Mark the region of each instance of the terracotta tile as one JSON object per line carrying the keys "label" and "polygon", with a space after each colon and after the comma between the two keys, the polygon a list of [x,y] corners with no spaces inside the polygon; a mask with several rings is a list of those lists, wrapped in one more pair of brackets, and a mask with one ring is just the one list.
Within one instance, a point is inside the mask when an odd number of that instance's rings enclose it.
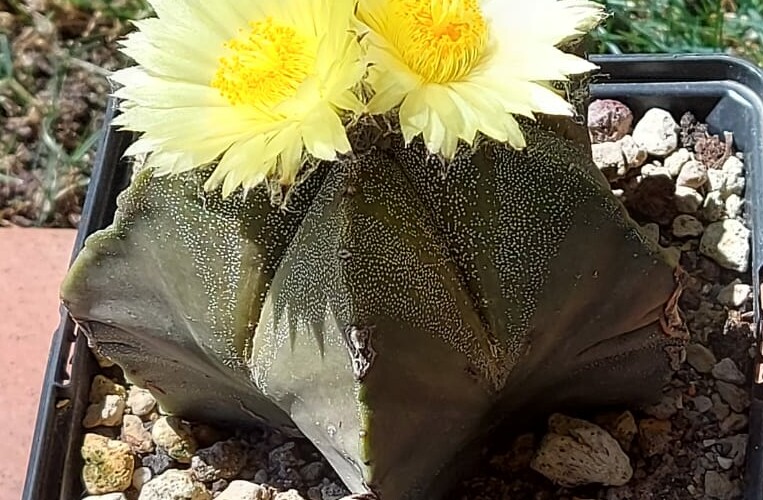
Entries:
{"label": "terracotta tile", "polygon": [[3,447],[0,471],[0,500],[19,500],[22,490],[38,404],[38,400],[52,335],[59,321],[58,287],[67,268],[76,231],[55,229],[4,229],[0,230],[0,368],[0,413],[2,420],[0,427],[0,441]]}

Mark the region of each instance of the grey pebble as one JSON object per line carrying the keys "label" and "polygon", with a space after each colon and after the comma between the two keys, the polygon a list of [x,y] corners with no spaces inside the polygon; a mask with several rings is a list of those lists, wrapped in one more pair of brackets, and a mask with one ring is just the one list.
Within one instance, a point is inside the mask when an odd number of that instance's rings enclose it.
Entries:
{"label": "grey pebble", "polygon": [[704,219],[709,222],[717,222],[723,218],[725,207],[725,201],[722,195],[719,191],[710,191],[705,197],[702,206],[702,212],[701,214]]}
{"label": "grey pebble", "polygon": [[308,464],[304,466],[300,469],[300,474],[305,482],[310,483],[314,483],[320,481],[320,480],[324,474],[324,463],[317,461]]}
{"label": "grey pebble", "polygon": [[271,468],[276,468],[295,467],[299,465],[299,461],[295,454],[295,450],[296,444],[293,442],[288,442],[272,450],[268,455],[268,460]]}
{"label": "grey pebble", "polygon": [[721,381],[741,385],[745,383],[745,378],[741,371],[738,368],[735,362],[729,358],[724,358],[713,367],[712,372],[713,377]]}
{"label": "grey pebble", "polygon": [[742,413],[749,405],[749,394],[745,390],[730,383],[719,381],[716,384],[719,393],[721,397],[735,412]]}
{"label": "grey pebble", "polygon": [[744,463],[746,454],[746,450],[748,438],[748,434],[738,434],[733,436],[727,437],[717,441],[721,448],[722,454],[734,460],[734,466],[741,467]]}
{"label": "grey pebble", "polygon": [[701,373],[710,373],[717,362],[715,355],[706,347],[701,344],[693,343],[686,346],[686,357],[688,364],[698,372]]}
{"label": "grey pebble", "polygon": [[162,449],[157,449],[156,451],[150,454],[143,456],[141,460],[142,465],[149,468],[155,476],[163,473],[178,464]]}
{"label": "grey pebble", "polygon": [[132,486],[135,490],[139,492],[145,484],[153,478],[153,474],[150,468],[144,466],[144,467],[137,467],[133,473],[132,482]]}
{"label": "grey pebble", "polygon": [[641,226],[641,230],[644,235],[655,243],[659,243],[660,235],[660,228],[658,224],[654,223],[648,223]]}
{"label": "grey pebble", "polygon": [[213,494],[214,495],[218,494],[224,491],[228,487],[230,483],[225,479],[219,479],[212,482],[210,486],[210,489]]}
{"label": "grey pebble", "polygon": [[724,420],[730,413],[730,407],[723,402],[720,396],[716,393],[717,394],[712,394],[712,398],[713,404],[712,412],[716,419],[720,421]]}
{"label": "grey pebble", "polygon": [[728,470],[732,468],[733,466],[733,460],[725,457],[719,456],[716,459],[720,467],[724,470]]}
{"label": "grey pebble", "polygon": [[658,403],[644,408],[644,413],[657,419],[666,420],[677,413],[679,405],[680,405],[681,397],[680,393],[670,392],[665,394]]}
{"label": "grey pebble", "polygon": [[735,496],[736,486],[726,475],[715,471],[706,471],[704,482],[704,487],[706,498],[721,500],[729,500]]}
{"label": "grey pebble", "polygon": [[713,406],[713,401],[708,397],[703,395],[699,395],[692,399],[695,409],[700,413],[704,413],[710,410]]}
{"label": "grey pebble", "polygon": [[247,458],[247,450],[242,441],[232,440],[218,442],[207,448],[198,450],[191,460],[191,468],[199,479],[205,482],[211,482],[220,479],[230,479],[238,475],[246,464]]}
{"label": "grey pebble", "polygon": [[263,469],[259,469],[255,474],[253,478],[254,483],[262,484],[267,482],[269,478],[267,470]]}
{"label": "grey pebble", "polygon": [[743,430],[747,427],[748,423],[748,419],[746,415],[737,413],[731,413],[722,421],[719,427],[722,433],[727,434],[738,432]]}
{"label": "grey pebble", "polygon": [[343,487],[334,482],[330,482],[321,486],[321,494],[322,500],[339,500],[348,495],[348,491]]}
{"label": "grey pebble", "polygon": [[680,214],[672,221],[672,231],[673,235],[679,238],[700,236],[704,230],[704,226],[698,219],[691,215],[687,214]]}

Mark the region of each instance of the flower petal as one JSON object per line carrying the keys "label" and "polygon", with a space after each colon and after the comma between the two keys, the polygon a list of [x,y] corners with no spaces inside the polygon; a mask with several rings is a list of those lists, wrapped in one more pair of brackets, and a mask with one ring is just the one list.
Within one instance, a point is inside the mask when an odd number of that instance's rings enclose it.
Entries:
{"label": "flower petal", "polygon": [[[479,0],[480,13],[475,14],[475,4],[465,0],[434,2],[430,0],[358,0],[358,17],[364,26],[363,44],[370,67],[368,81],[374,93],[366,108],[371,113],[386,113],[399,105],[400,126],[406,143],[421,134],[429,151],[450,158],[456,152],[458,139],[472,144],[478,131],[521,150],[526,144],[515,114],[532,118],[537,114],[572,115],[572,107],[548,82],[569,80],[570,76],[592,71],[596,66],[581,58],[561,51],[557,44],[581,35],[602,19],[603,11],[597,3],[583,0]],[[425,20],[437,17],[438,27],[450,37],[445,48],[431,52],[443,69],[426,67],[426,61],[407,64],[438,43]],[[410,48],[419,40],[428,40],[427,44]],[[409,16],[408,11],[418,9],[415,16]],[[417,50],[414,58],[410,50]]]}
{"label": "flower petal", "polygon": [[[353,93],[365,75],[365,63],[356,33],[357,23],[354,17],[355,0],[282,0],[278,2],[241,2],[237,0],[150,0],[158,17],[136,22],[137,30],[122,42],[122,51],[135,59],[139,66],[115,72],[113,79],[122,86],[114,93],[121,101],[121,113],[113,122],[121,128],[142,133],[141,139],[128,150],[129,154],[149,154],[148,164],[159,173],[178,173],[219,161],[206,185],[210,189],[221,185],[225,196],[240,186],[250,189],[272,177],[288,185],[295,180],[303,162],[303,150],[320,159],[331,159],[351,149],[342,121],[348,113],[359,113],[364,106]],[[301,45],[283,46],[283,50],[308,50],[300,62],[305,69],[292,84],[296,91],[275,100],[257,100],[259,95],[271,95],[245,83],[259,80],[249,78],[231,81],[232,89],[214,79],[222,69],[236,71],[239,65],[253,64],[245,71],[262,71],[258,62],[234,51],[257,50],[239,41],[246,36],[268,36],[261,28],[267,22],[295,34]],[[296,43],[286,39],[266,39],[267,43]],[[232,61],[230,66],[222,66],[222,61]],[[297,78],[289,73],[283,78]]]}

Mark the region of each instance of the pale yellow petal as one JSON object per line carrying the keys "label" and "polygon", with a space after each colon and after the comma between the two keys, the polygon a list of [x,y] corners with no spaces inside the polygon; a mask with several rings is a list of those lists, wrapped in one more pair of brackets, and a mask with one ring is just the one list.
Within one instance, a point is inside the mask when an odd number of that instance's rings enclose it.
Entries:
{"label": "pale yellow petal", "polygon": [[[562,52],[557,45],[592,28],[602,17],[602,8],[595,3],[584,0],[479,0],[482,12],[475,14],[474,5],[454,0],[445,3],[421,1],[416,8],[431,9],[430,15],[443,15],[437,22],[458,24],[458,16],[482,16],[488,23],[470,22],[475,31],[460,36],[459,43],[473,44],[430,53],[439,66],[428,66],[415,58],[428,53],[430,45],[416,46],[417,40],[427,40],[427,44],[436,44],[422,17],[408,17],[391,7],[392,0],[358,0],[358,16],[368,32],[363,38],[363,47],[370,65],[368,79],[373,95],[367,107],[370,113],[387,113],[400,103],[399,114],[401,131],[406,142],[420,134],[430,152],[450,157],[456,152],[459,139],[472,144],[478,131],[520,149],[526,146],[524,135],[514,116],[521,115],[533,119],[536,114],[572,115],[573,108],[562,95],[552,89],[549,82],[567,80],[572,76],[596,70],[596,66],[582,58]],[[410,34],[410,30],[422,29],[420,38]]]}
{"label": "pale yellow petal", "polygon": [[[351,151],[342,120],[362,111],[363,105],[354,93],[365,74],[366,66],[358,39],[353,30],[358,27],[353,15],[355,0],[282,0],[278,2],[257,2],[186,0],[150,0],[158,17],[136,22],[137,30],[122,42],[123,52],[134,58],[139,66],[118,71],[113,78],[121,87],[114,93],[121,101],[121,113],[113,122],[120,128],[141,133],[141,139],[127,152],[131,154],[150,154],[149,161],[160,173],[177,173],[219,161],[207,183],[206,188],[222,186],[223,194],[228,196],[242,185],[247,191],[270,177],[289,183],[296,179],[306,150],[317,158],[330,159]],[[245,66],[227,65],[226,58],[236,51],[254,50],[239,41],[250,32],[254,33],[262,23],[272,23],[293,31],[310,53],[299,55],[305,71],[290,83],[295,93],[288,92],[274,101],[268,91],[242,82],[259,81],[250,75],[262,70],[258,65],[246,66],[246,55],[238,60]],[[240,69],[246,78],[230,80],[239,87],[228,88],[215,77],[223,69],[234,72]],[[288,37],[281,43],[292,43]]]}
{"label": "pale yellow petal", "polygon": [[259,179],[266,175],[271,166],[267,163],[274,164],[276,159],[264,157],[265,143],[265,137],[260,135],[234,144],[223,156],[204,186],[209,189],[213,189],[223,184],[222,196],[227,197],[248,179]]}
{"label": "pale yellow petal", "polygon": [[509,114],[506,119],[507,141],[510,145],[516,149],[522,149],[526,147],[526,141],[523,133],[519,125],[515,119]]}
{"label": "pale yellow petal", "polygon": [[410,143],[415,136],[423,132],[424,129],[429,121],[429,117],[430,109],[427,105],[424,93],[420,91],[414,91],[406,96],[400,108],[399,114],[401,130],[406,144]]}
{"label": "pale yellow petal", "polygon": [[132,67],[117,71],[112,75],[112,79],[122,85],[115,93],[115,96],[141,106],[156,108],[199,107],[228,107],[228,103],[220,94],[218,90],[205,85],[189,82],[170,80],[150,75],[138,67]]}
{"label": "pale yellow petal", "polygon": [[301,132],[305,147],[312,156],[325,160],[332,160],[336,158],[336,153],[346,153],[350,151],[350,145],[343,125],[336,113],[327,106],[320,106],[315,108],[301,126]]}
{"label": "pale yellow petal", "polygon": [[363,104],[353,92],[348,90],[340,94],[329,102],[333,105],[340,109],[351,111],[359,113],[363,110],[364,106]]}

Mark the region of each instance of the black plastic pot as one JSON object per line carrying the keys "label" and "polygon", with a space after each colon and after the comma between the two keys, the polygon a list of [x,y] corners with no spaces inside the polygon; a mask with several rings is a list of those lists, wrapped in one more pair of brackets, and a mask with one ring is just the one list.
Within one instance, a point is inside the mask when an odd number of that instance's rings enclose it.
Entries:
{"label": "black plastic pot", "polygon": [[[657,106],[668,110],[677,116],[688,110],[709,124],[713,132],[732,131],[737,149],[744,152],[747,171],[746,204],[753,230],[752,275],[755,296],[754,301],[755,324],[760,323],[760,273],[763,256],[763,140],[763,72],[746,62],[725,56],[637,56],[600,56],[593,58],[602,68],[602,75],[591,89],[595,98],[616,98],[628,104],[638,119],[647,109]],[[83,491],[80,481],[81,459],[79,452],[83,433],[80,423],[87,407],[90,382],[98,368],[83,335],[78,335],[74,323],[62,312],[60,325],[55,333],[43,385],[34,441],[28,467],[23,500],[69,500],[81,498]],[[132,138],[127,134],[108,129],[100,146],[74,250],[75,256],[90,233],[109,225],[113,217],[117,195],[128,184],[129,168],[120,157]],[[747,456],[745,500],[763,500],[763,361],[759,353],[749,421],[750,435]],[[111,106],[107,113],[107,124],[115,111]]]}

